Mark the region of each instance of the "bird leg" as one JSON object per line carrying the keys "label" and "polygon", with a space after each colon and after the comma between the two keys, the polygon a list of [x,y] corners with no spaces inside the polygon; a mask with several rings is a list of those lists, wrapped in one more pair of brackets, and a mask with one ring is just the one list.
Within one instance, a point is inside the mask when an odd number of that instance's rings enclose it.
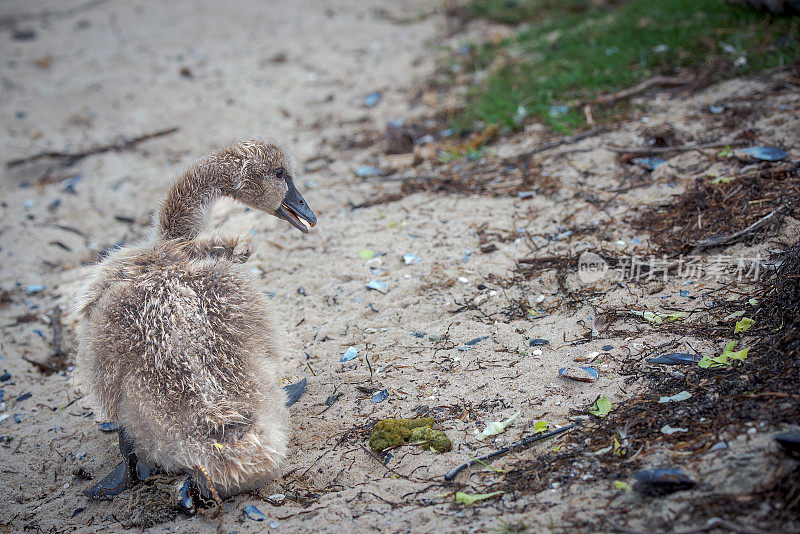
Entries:
{"label": "bird leg", "polygon": [[[221,500],[217,502],[214,497],[214,495],[209,488],[204,487],[195,480],[194,476],[189,475],[182,485],[179,491],[179,500],[177,506],[178,509],[188,516],[194,516],[199,510],[203,515],[216,516],[221,505]],[[203,512],[213,504],[217,504],[215,510],[208,512]]]}
{"label": "bird leg", "polygon": [[84,495],[93,499],[111,499],[115,496],[132,487],[139,482],[145,479],[151,474],[152,468],[139,460],[133,450],[133,445],[124,428],[119,428],[119,446],[124,460],[118,464],[112,472],[107,475],[99,482],[93,486],[83,491]]}
{"label": "bird leg", "polygon": [[207,488],[210,492],[214,502],[216,505],[215,509],[209,512],[201,512],[211,518],[221,518],[222,504],[222,500],[211,479],[208,472],[204,466],[198,466],[198,468],[205,478]]}

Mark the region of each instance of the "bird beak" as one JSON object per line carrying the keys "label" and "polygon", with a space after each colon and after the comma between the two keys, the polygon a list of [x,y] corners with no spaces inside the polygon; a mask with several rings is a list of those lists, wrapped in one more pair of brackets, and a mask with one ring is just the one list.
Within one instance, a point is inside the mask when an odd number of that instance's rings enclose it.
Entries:
{"label": "bird beak", "polygon": [[295,187],[293,181],[288,181],[289,188],[282,202],[280,207],[276,210],[275,215],[288,221],[295,227],[304,233],[308,233],[309,229],[315,226],[317,222],[315,214],[311,211],[301,195]]}

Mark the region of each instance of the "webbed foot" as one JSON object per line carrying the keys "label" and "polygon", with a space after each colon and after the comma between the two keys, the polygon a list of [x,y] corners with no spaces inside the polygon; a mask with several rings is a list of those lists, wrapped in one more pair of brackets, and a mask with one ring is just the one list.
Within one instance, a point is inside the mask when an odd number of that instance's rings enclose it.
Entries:
{"label": "webbed foot", "polygon": [[93,499],[111,499],[148,477],[152,471],[151,467],[139,461],[133,450],[133,444],[124,429],[119,428],[119,447],[124,460],[116,466],[114,470],[93,486],[83,491],[84,495]]}
{"label": "webbed foot", "polygon": [[194,516],[201,504],[199,492],[192,476],[189,476],[185,481],[181,487],[179,493],[178,509],[185,514],[189,516]]}
{"label": "webbed foot", "polygon": [[179,493],[179,499],[177,507],[180,511],[189,516],[195,515],[198,511],[205,515],[209,515],[213,516],[221,506],[221,502],[217,502],[213,494],[207,487],[200,485],[195,481],[194,477],[189,475],[181,487]]}

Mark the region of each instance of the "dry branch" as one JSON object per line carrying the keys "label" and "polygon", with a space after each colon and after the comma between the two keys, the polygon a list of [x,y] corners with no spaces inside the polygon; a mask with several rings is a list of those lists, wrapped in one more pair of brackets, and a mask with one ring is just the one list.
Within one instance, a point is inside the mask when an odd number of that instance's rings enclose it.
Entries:
{"label": "dry branch", "polygon": [[619,100],[631,97],[642,93],[654,87],[676,87],[691,84],[691,81],[684,78],[674,77],[657,76],[643,81],[632,87],[607,95],[599,97],[589,103],[596,104],[612,104]]}
{"label": "dry branch", "polygon": [[123,139],[116,142],[96,146],[83,151],[71,153],[69,152],[49,151],[22,158],[11,160],[7,162],[7,167],[11,168],[43,159],[58,159],[63,160],[64,166],[70,166],[87,157],[110,151],[114,151],[118,152],[130,149],[142,142],[155,138],[169,135],[178,131],[178,126],[144,134],[133,138]]}
{"label": "dry branch", "polygon": [[707,238],[692,244],[696,246],[694,253],[706,248],[718,246],[726,244],[730,244],[742,237],[758,229],[775,217],[788,211],[789,206],[783,205],[747,227],[732,234],[712,237]]}

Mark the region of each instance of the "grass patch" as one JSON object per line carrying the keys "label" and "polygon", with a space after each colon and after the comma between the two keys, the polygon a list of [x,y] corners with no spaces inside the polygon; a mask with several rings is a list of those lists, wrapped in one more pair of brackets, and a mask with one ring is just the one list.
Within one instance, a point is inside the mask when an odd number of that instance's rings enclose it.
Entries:
{"label": "grass patch", "polygon": [[[556,130],[565,133],[585,126],[585,119],[581,110],[569,104],[628,87],[655,75],[688,75],[704,72],[715,80],[750,73],[793,62],[800,56],[799,18],[778,18],[750,8],[727,4],[722,0],[635,0],[613,3],[584,0],[544,1],[473,0],[470,5],[471,14],[507,23],[527,22],[511,37],[499,42],[470,47],[468,66],[484,80],[469,92],[467,105],[454,119],[454,125],[460,132],[488,124],[498,124],[517,130],[521,124],[520,106]],[[612,111],[600,109],[595,111],[597,120]]]}

